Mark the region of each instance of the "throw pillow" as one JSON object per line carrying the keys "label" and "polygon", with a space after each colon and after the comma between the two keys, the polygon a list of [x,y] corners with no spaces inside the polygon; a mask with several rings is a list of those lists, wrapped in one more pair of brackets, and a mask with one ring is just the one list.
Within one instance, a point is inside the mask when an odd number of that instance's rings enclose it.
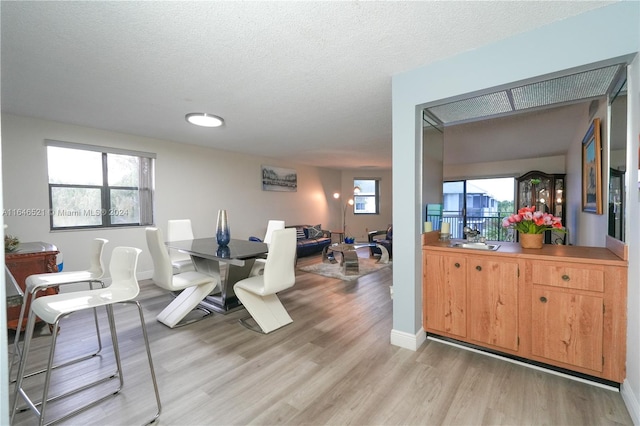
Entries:
{"label": "throw pillow", "polygon": [[303,228],[296,228],[296,236],[297,240],[302,240],[306,239],[305,233]]}
{"label": "throw pillow", "polygon": [[308,227],[307,230],[309,238],[320,238],[323,236],[323,232],[320,224],[319,224],[312,227]]}

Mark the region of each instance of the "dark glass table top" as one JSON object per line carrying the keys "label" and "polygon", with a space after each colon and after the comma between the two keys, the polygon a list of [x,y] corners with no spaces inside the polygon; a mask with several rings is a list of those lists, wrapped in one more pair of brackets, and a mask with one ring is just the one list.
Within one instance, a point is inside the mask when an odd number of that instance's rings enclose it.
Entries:
{"label": "dark glass table top", "polygon": [[232,263],[244,263],[243,260],[257,257],[268,252],[268,247],[266,243],[244,240],[232,239],[226,247],[219,246],[215,237],[209,238],[202,238],[190,240],[176,241],[172,241],[166,242],[167,247],[195,256]]}

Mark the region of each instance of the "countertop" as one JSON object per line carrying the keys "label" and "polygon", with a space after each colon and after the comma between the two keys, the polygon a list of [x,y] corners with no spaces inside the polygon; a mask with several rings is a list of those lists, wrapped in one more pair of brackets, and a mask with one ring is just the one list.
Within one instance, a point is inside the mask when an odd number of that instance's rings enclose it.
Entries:
{"label": "countertop", "polygon": [[499,244],[500,246],[496,251],[451,247],[451,243],[462,242],[466,240],[453,240],[446,242],[442,242],[437,239],[437,232],[423,234],[423,249],[451,252],[463,253],[482,256],[506,256],[526,259],[549,260],[559,260],[559,258],[566,262],[601,264],[619,266],[627,266],[628,262],[619,257],[607,248],[601,247],[593,247],[545,244],[541,249],[522,249],[519,243],[496,241],[487,241],[487,244]]}

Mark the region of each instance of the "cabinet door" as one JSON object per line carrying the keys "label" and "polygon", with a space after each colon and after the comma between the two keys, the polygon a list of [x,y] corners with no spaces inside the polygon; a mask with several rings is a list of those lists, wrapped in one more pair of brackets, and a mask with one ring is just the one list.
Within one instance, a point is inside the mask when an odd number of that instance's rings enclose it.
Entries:
{"label": "cabinet door", "polygon": [[469,336],[472,340],[515,351],[518,351],[518,264],[514,262],[495,261],[478,258],[469,258],[467,281],[468,301],[468,318]]}
{"label": "cabinet door", "polygon": [[427,254],[425,258],[426,262],[423,279],[424,285],[424,322],[425,330],[445,333],[462,337],[466,337],[466,283],[465,278],[466,262],[465,257]]}
{"label": "cabinet door", "polygon": [[603,355],[603,298],[596,295],[589,295],[566,292],[539,286],[534,286],[532,296],[532,354],[538,356],[597,371],[602,371]]}

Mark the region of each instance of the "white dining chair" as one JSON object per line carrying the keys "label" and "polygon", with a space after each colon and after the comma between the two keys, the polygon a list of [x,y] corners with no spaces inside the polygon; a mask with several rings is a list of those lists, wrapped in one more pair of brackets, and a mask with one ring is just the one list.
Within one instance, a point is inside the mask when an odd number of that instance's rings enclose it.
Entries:
{"label": "white dining chair", "polygon": [[[185,219],[175,220],[168,220],[168,241],[174,241],[191,240],[194,238],[191,221],[190,219]],[[175,249],[169,249],[169,254],[174,275],[175,274],[188,271],[194,271],[195,267],[190,256]]]}
{"label": "white dining chair", "polygon": [[[199,305],[214,289],[219,284],[212,276],[196,271],[189,271],[173,274],[171,262],[163,238],[161,230],[154,227],[147,227],[146,232],[146,240],[152,259],[154,267],[152,280],[157,286],[172,292],[181,291],[170,304],[161,311],[156,318],[160,322],[171,328],[189,324],[211,315],[211,311]],[[188,314],[195,309],[202,311],[204,315],[187,321],[183,321]]]}
{"label": "white dining chair", "polygon": [[[280,301],[276,293],[292,287],[295,283],[296,228],[286,228],[273,231],[270,245],[263,274],[246,278],[237,282],[234,286],[234,292],[251,316],[243,319],[239,321],[247,328],[267,334],[292,322],[292,319]],[[251,317],[255,320],[260,329],[251,326],[247,321]]]}
{"label": "white dining chair", "polygon": [[[113,313],[113,304],[134,304],[137,308],[150,371],[151,380],[154,388],[157,410],[149,423],[153,422],[159,417],[161,410],[160,398],[142,308],[135,298],[140,291],[136,275],[137,263],[141,250],[133,247],[118,247],[113,250],[109,270],[112,282],[108,287],[39,297],[34,300],[30,310],[25,333],[24,352],[20,363],[11,413],[11,421],[13,425],[20,399],[24,400],[37,417],[39,425],[62,421],[119,393],[124,384],[120,354]],[[117,371],[96,379],[77,388],[49,398],[49,391],[60,321],[73,313],[104,306],[109,310],[108,319]],[[28,395],[27,391],[33,391],[33,385],[24,386],[25,372],[37,316],[52,327],[51,340],[41,400],[37,403]],[[60,400],[60,408],[75,407],[55,420],[45,422],[46,409],[49,403]],[[102,389],[101,396],[95,398],[95,392],[89,389],[117,378],[119,382],[116,389]],[[80,380],[90,367],[83,367],[71,372],[64,371],[66,375]],[[83,405],[67,402],[71,396],[78,396],[77,401]],[[83,364],[72,364],[77,367]]]}
{"label": "white dining chair", "polygon": [[[86,270],[44,273],[31,275],[26,278],[25,285],[24,298],[19,316],[18,325],[14,338],[14,356],[10,368],[10,378],[13,366],[21,358],[21,349],[19,344],[21,335],[21,330],[24,324],[26,307],[34,299],[38,292],[50,288],[63,286],[71,284],[88,283],[91,290],[94,284],[104,286],[102,279],[105,272],[103,256],[104,246],[108,243],[108,239],[96,238],[91,242],[89,261],[89,266]],[[99,331],[99,326],[97,312],[94,308],[94,320],[96,328],[96,332],[98,348],[90,353],[70,362],[74,362],[94,356],[102,350],[102,344]],[[27,377],[44,372],[39,370],[27,374]]]}
{"label": "white dining chair", "polygon": [[[285,221],[281,220],[268,220],[267,228],[264,239],[262,241],[269,246],[271,242],[273,231],[285,228]],[[266,259],[258,258],[254,260],[254,264],[250,272],[249,276],[254,276],[263,274],[265,263],[266,265]]]}

